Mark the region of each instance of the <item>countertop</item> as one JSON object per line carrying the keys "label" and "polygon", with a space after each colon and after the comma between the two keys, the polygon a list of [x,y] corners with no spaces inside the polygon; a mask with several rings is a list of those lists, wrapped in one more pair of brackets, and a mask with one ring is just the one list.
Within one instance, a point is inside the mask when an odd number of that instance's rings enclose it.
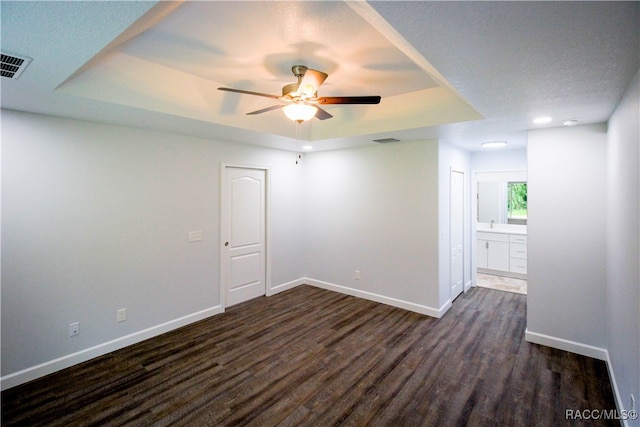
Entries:
{"label": "countertop", "polygon": [[478,223],[476,231],[479,232],[485,232],[506,234],[521,235],[527,235],[527,225],[517,225],[501,224],[497,224],[492,228],[487,224],[482,224]]}

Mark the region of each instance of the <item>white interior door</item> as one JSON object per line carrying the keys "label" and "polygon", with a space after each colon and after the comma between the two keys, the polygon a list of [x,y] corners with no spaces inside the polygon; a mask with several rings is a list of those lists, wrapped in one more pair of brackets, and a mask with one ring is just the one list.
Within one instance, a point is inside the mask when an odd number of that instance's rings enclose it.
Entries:
{"label": "white interior door", "polygon": [[241,168],[226,166],[225,171],[225,190],[223,198],[222,220],[223,246],[223,259],[225,298],[225,305],[230,306],[265,294],[266,288],[266,258],[265,254],[266,228],[266,171],[262,169]]}
{"label": "white interior door", "polygon": [[455,299],[462,291],[463,287],[464,271],[464,179],[464,173],[452,170],[451,175],[450,198],[450,233],[451,255],[451,300]]}

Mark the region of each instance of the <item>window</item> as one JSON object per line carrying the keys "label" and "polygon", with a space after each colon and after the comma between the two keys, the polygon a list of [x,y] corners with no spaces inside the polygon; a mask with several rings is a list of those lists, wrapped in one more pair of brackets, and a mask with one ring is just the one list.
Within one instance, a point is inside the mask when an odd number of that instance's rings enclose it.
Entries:
{"label": "window", "polygon": [[509,182],[507,186],[508,192],[507,209],[508,220],[527,220],[527,182]]}

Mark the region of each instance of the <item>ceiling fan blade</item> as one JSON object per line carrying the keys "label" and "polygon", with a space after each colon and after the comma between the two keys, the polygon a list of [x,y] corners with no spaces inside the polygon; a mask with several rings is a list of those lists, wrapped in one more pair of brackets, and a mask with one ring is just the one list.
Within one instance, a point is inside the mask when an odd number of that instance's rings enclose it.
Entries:
{"label": "ceiling fan blade", "polygon": [[277,95],[273,95],[256,92],[243,90],[235,89],[231,88],[219,87],[218,90],[232,92],[236,93],[252,95],[277,99],[281,98]]}
{"label": "ceiling fan blade", "polygon": [[316,113],[315,116],[317,118],[320,120],[324,120],[329,119],[333,117],[331,114],[324,110],[318,107],[315,108],[318,108]]}
{"label": "ceiling fan blade", "polygon": [[326,73],[311,69],[307,69],[298,88],[298,92],[302,94],[303,93],[310,97],[316,93],[318,89],[323,83],[328,76]]}
{"label": "ceiling fan blade", "polygon": [[317,102],[320,104],[380,104],[381,96],[347,96],[345,97],[324,97],[318,98]]}
{"label": "ceiling fan blade", "polygon": [[251,112],[245,114],[249,115],[255,115],[278,109],[282,108],[286,105],[276,105],[269,107],[258,110]]}

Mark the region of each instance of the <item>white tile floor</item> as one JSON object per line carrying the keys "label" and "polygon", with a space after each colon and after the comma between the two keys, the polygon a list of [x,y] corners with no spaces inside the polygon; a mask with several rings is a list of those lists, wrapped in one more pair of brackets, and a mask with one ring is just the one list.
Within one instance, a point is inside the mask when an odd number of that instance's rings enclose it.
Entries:
{"label": "white tile floor", "polygon": [[492,275],[481,273],[477,273],[477,285],[481,287],[523,294],[527,295],[527,281],[522,279],[518,279],[500,276]]}

